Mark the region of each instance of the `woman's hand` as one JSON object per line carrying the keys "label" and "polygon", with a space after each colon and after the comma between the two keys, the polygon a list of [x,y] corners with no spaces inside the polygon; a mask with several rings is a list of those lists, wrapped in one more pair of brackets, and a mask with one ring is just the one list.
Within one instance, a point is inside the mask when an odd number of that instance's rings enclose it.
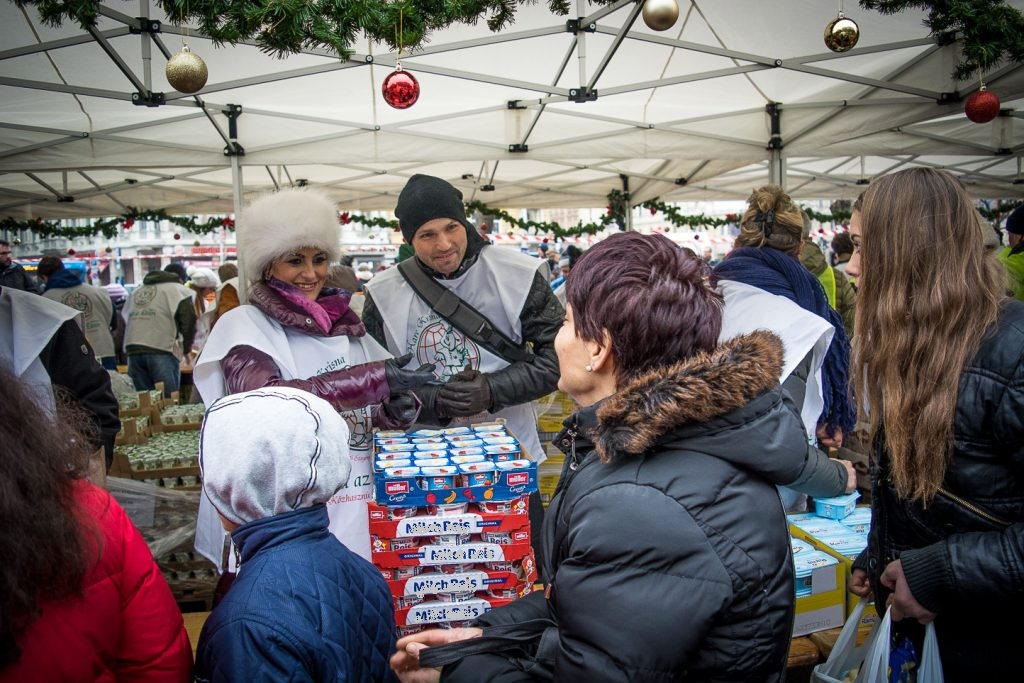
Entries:
{"label": "woman's hand", "polygon": [[816,431],[816,437],[821,445],[830,448],[841,448],[843,441],[843,432],[841,428],[837,426],[834,428],[834,432],[832,436],[828,435],[825,424],[819,424]]}
{"label": "woman's hand", "polygon": [[435,364],[424,364],[413,370],[405,369],[405,365],[412,359],[412,354],[408,353],[398,358],[384,360],[385,373],[390,393],[396,393],[420,387],[437,381],[434,375]]}
{"label": "woman's hand", "polygon": [[857,483],[857,473],[852,463],[846,460],[837,458],[836,460],[842,464],[845,468],[847,477],[845,491],[847,494],[851,493],[856,489]]}
{"label": "woman's hand", "polygon": [[402,683],[437,683],[440,679],[441,669],[431,668],[419,668],[419,652],[426,648],[478,637],[484,633],[481,628],[456,628],[454,629],[430,629],[398,639],[396,653],[391,657],[390,664]]}
{"label": "woman's hand", "polygon": [[860,597],[869,597],[872,588],[870,580],[866,571],[855,567],[852,571],[850,580],[848,586],[850,592]]}
{"label": "woman's hand", "polygon": [[894,591],[891,599],[892,617],[895,622],[909,617],[915,619],[922,624],[927,624],[935,620],[936,614],[927,610],[915,599],[907,583],[900,559],[888,564],[880,579],[882,584]]}

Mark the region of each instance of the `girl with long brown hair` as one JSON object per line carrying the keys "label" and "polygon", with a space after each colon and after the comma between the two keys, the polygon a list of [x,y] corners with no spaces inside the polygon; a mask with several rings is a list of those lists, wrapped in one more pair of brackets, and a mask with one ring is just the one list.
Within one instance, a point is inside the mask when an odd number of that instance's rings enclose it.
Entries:
{"label": "girl with long brown hair", "polygon": [[894,620],[935,621],[946,680],[999,680],[1020,674],[1012,653],[1024,600],[1024,304],[1005,297],[999,265],[984,252],[981,220],[967,192],[953,176],[938,170],[917,167],[875,180],[864,194],[860,218],[851,231],[857,249],[846,270],[859,282],[853,371],[857,392],[867,413],[872,441],[873,520],[868,548],[856,563],[850,589],[865,596],[873,587],[879,605],[891,595]]}
{"label": "girl with long brown hair", "polygon": [[55,417],[40,409],[23,382],[0,360],[0,495],[0,681],[90,681],[141,680],[174,683],[190,680],[192,655],[181,614],[142,536],[110,494],[84,480],[91,448],[78,428],[84,418],[58,405]]}

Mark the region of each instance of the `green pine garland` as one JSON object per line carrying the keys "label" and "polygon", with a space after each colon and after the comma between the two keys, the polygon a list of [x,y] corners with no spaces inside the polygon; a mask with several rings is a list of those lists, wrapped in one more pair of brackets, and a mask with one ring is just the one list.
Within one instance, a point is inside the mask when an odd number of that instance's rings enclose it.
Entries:
{"label": "green pine garland", "polygon": [[847,223],[850,219],[852,215],[852,211],[843,209],[834,210],[829,213],[818,212],[805,206],[801,205],[801,209],[812,219],[822,223]]}
{"label": "green pine garland", "polygon": [[[458,23],[474,25],[483,19],[491,31],[499,31],[513,23],[518,6],[537,0],[155,0],[171,21],[196,23],[202,33],[220,44],[254,40],[263,51],[281,56],[312,48],[329,49],[345,60],[352,54],[352,45],[360,34],[394,49],[414,49],[428,40],[429,33]],[[929,12],[925,22],[934,36],[960,33],[963,41],[963,56],[953,75],[963,81],[1003,61],[1024,62],[1024,15],[1004,0],[860,0],[861,7],[889,15],[916,8]],[[12,0],[20,6],[35,6],[44,22],[56,26],[72,19],[84,28],[97,25],[99,0]],[[569,0],[547,0],[548,9],[555,15],[567,16],[572,6]],[[591,4],[606,5],[616,0],[589,0]]]}
{"label": "green pine garland", "polygon": [[999,227],[1003,219],[1009,215],[1015,209],[1024,204],[1024,200],[1012,200],[1008,201],[999,201],[994,207],[989,205],[987,201],[982,203],[978,210],[982,217]]}
{"label": "green pine garland", "polygon": [[1024,14],[1012,7],[1004,0],[859,0],[863,8],[877,11],[883,14],[894,14],[915,8],[927,11],[928,16],[925,22],[935,37],[959,32],[963,44],[961,61],[956,65],[953,75],[958,81],[968,80],[1004,61],[1016,63],[1024,62]]}
{"label": "green pine garland", "polygon": [[[234,219],[227,217],[211,217],[203,221],[194,216],[172,216],[161,210],[140,210],[129,206],[129,211],[117,217],[96,220],[89,226],[76,227],[39,219],[19,220],[8,218],[0,222],[0,230],[32,232],[42,238],[61,237],[70,239],[92,237],[101,234],[108,239],[115,238],[119,228],[131,229],[136,221],[168,221],[192,234],[211,234],[225,227],[231,230],[235,229]],[[536,234],[561,238],[598,234],[613,224],[624,230],[625,212],[630,210],[623,193],[616,190],[609,193],[607,213],[597,221],[586,223],[579,221],[571,227],[563,227],[555,222],[522,219],[503,210],[490,207],[479,201],[472,201],[465,204],[467,215],[477,212],[487,217],[499,219],[512,228],[523,230],[535,230]],[[721,226],[738,224],[741,217],[735,214],[727,214],[723,217],[708,216],[704,214],[688,215],[681,213],[678,207],[655,198],[639,204],[653,214],[661,213],[665,221],[678,228],[716,228]],[[338,218],[341,225],[353,224],[399,231],[398,220],[341,211]],[[803,207],[811,217],[821,222],[847,222],[851,213],[842,210],[825,214]],[[997,211],[1008,212],[1022,202],[1000,203]]]}
{"label": "green pine garland", "polygon": [[0,230],[9,231],[28,231],[44,239],[58,237],[70,239],[93,237],[100,233],[109,240],[116,236],[119,228],[131,229],[136,221],[168,221],[193,234],[210,234],[224,228],[234,230],[234,219],[227,217],[212,217],[200,222],[195,216],[175,216],[168,214],[163,210],[140,210],[130,206],[128,211],[117,217],[95,220],[90,226],[66,226],[57,221],[45,221],[38,218],[20,221],[10,217],[0,221]]}
{"label": "green pine garland", "polygon": [[[455,23],[476,25],[482,18],[492,32],[500,30],[512,24],[519,6],[536,0],[155,0],[172,22],[198,24],[201,33],[219,44],[253,40],[266,52],[281,56],[312,48],[329,49],[345,60],[352,54],[352,45],[360,34],[394,49],[412,49],[426,42],[431,31],[444,29]],[[13,0],[20,5],[34,5],[45,22],[57,26],[68,18],[87,28],[96,24],[98,0]],[[571,6],[569,0],[546,0],[552,14],[563,16],[568,14]],[[616,0],[589,0],[592,4],[605,5]]]}
{"label": "green pine garland", "polygon": [[520,219],[500,209],[493,209],[478,201],[473,201],[466,204],[467,214],[477,211],[485,216],[497,218],[510,225],[523,230],[536,229],[538,234],[552,235],[559,239],[571,236],[579,236],[584,234],[593,235],[603,230],[613,222],[618,222],[611,209],[597,222],[584,224],[580,220],[574,227],[564,228],[559,224],[554,222],[543,222]]}

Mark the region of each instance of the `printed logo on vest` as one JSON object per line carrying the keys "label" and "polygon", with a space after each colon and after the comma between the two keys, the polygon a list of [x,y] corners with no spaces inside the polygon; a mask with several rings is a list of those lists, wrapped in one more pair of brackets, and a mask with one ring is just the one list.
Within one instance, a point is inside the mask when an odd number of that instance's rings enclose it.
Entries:
{"label": "printed logo on vest", "polygon": [[417,319],[413,345],[418,363],[435,363],[435,376],[441,380],[447,380],[464,369],[468,365],[474,369],[478,369],[480,364],[480,350],[475,342],[464,335],[432,311],[426,315]]}

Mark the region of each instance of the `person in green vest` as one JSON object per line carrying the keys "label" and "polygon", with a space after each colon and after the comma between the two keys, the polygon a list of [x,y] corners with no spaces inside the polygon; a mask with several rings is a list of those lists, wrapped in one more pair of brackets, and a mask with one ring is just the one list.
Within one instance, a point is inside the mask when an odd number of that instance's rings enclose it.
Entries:
{"label": "person in green vest", "polygon": [[811,219],[804,213],[804,225],[803,242],[800,253],[799,258],[804,267],[817,277],[825,292],[829,305],[838,312],[841,317],[848,337],[853,338],[856,301],[856,292],[844,273],[828,265],[825,256],[817,245],[810,238]]}
{"label": "person in green vest", "polygon": [[1012,294],[1016,299],[1024,301],[1024,204],[1016,208],[1010,215],[1005,224],[1008,245],[1002,248],[997,254],[998,259],[1006,269],[1009,278],[1008,287]]}

